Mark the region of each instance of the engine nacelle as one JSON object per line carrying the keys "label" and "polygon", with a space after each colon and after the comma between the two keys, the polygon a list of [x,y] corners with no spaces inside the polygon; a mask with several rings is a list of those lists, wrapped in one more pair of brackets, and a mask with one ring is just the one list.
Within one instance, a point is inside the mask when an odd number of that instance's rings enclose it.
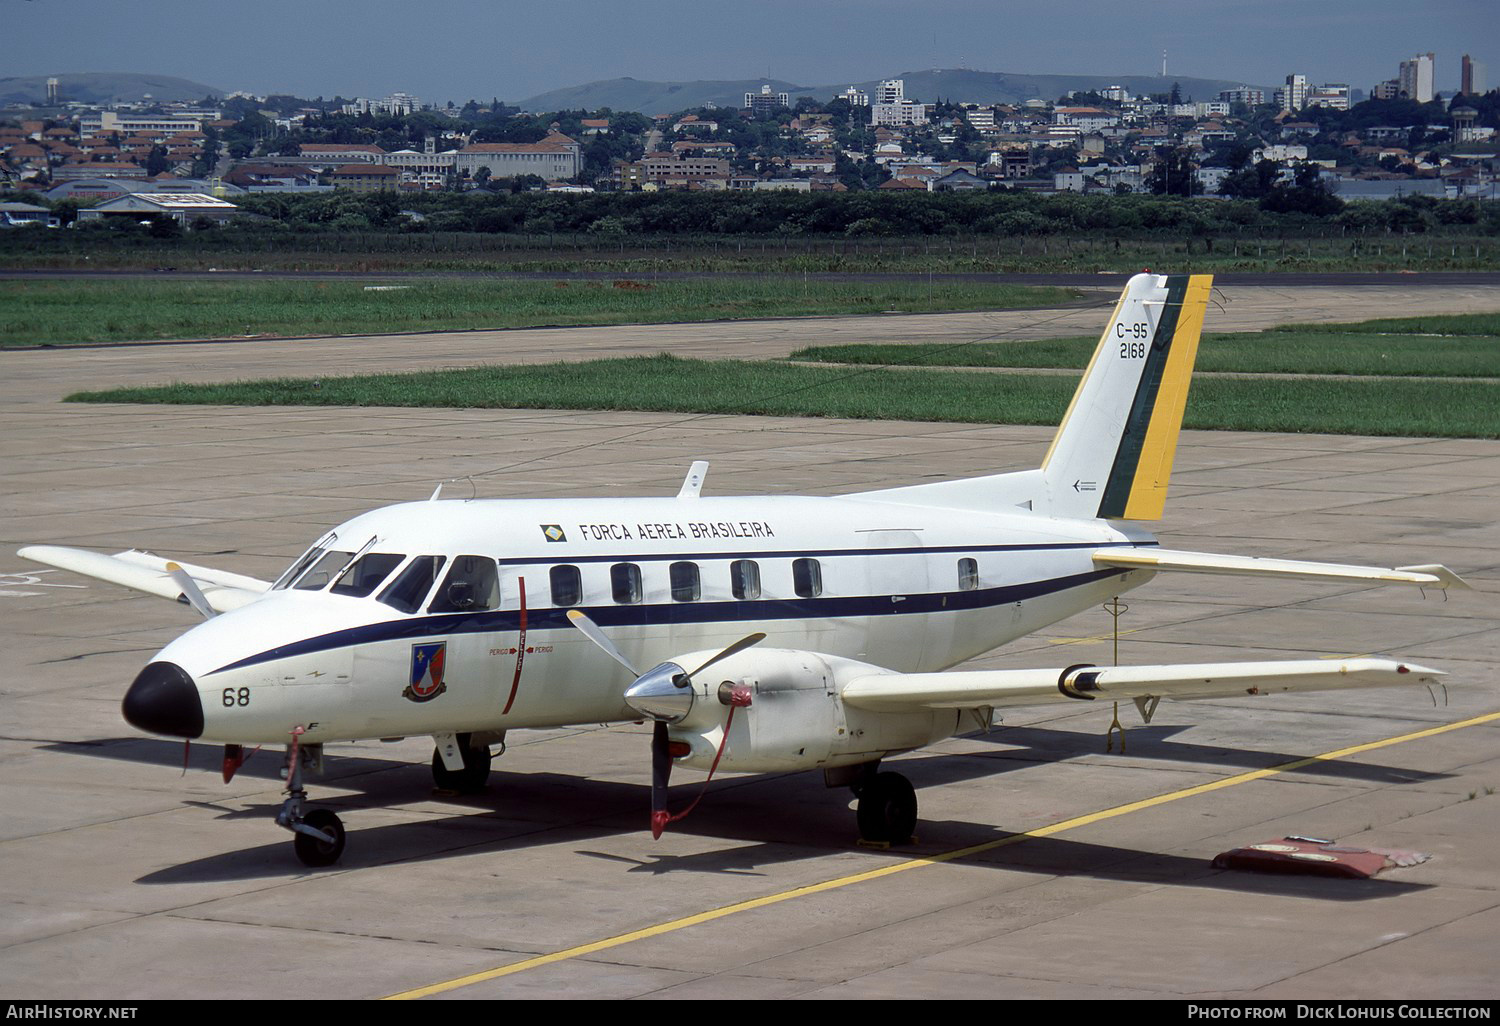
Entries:
{"label": "engine nacelle", "polygon": [[[670,740],[688,743],[691,752],[676,759],[677,764],[708,770],[719,752],[731,709],[718,698],[722,685],[745,689],[750,695],[750,706],[736,709],[718,769],[742,772],[792,771],[853,765],[924,746],[953,734],[959,719],[952,710],[919,710],[908,712],[878,712],[846,706],[839,696],[846,681],[888,671],[851,659],[798,650],[753,648],[723,660],[694,682],[695,698],[690,714],[670,728]],[[677,661],[692,666],[699,654],[682,655]]]}

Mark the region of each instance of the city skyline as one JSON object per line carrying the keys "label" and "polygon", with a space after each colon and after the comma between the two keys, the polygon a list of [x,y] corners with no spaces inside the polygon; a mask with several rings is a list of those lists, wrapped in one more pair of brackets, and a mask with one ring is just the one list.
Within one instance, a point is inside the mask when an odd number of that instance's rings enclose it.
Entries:
{"label": "city skyline", "polygon": [[543,92],[618,77],[665,81],[751,79],[825,87],[938,67],[1027,74],[1157,75],[1167,52],[1167,76],[1232,79],[1270,88],[1296,72],[1312,82],[1345,82],[1362,91],[1396,76],[1399,63],[1419,52],[1437,53],[1435,89],[1450,94],[1458,88],[1462,54],[1487,62],[1495,58],[1474,48],[1473,39],[1498,20],[1490,0],[1437,0],[1421,9],[1397,0],[1335,0],[1311,11],[1294,0],[1267,0],[1252,11],[1223,0],[1159,0],[1145,9],[1092,0],[1058,0],[1042,10],[1004,10],[967,0],[933,0],[921,5],[880,0],[816,3],[764,0],[754,18],[674,0],[645,0],[629,8],[581,0],[562,15],[550,10],[511,10],[471,0],[435,0],[424,7],[424,26],[413,29],[409,5],[369,0],[354,20],[337,8],[263,0],[257,20],[234,19],[233,31],[186,0],[160,0],[147,15],[128,15],[108,0],[33,0],[15,7],[0,49],[0,66],[13,76],[100,72],[151,72],[191,79],[221,90],[351,97],[410,92],[433,104],[497,97],[514,102]]}

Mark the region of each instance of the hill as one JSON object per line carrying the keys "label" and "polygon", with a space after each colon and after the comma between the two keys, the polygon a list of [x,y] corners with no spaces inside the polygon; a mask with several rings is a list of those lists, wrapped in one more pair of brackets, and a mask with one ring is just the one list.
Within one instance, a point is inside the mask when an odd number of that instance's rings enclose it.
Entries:
{"label": "hill", "polygon": [[[1180,84],[1183,96],[1201,100],[1214,99],[1219,91],[1244,85],[1239,81],[1182,77],[1074,75],[1027,75],[952,69],[905,72],[891,77],[904,79],[906,96],[928,103],[940,98],[956,102],[1015,103],[1034,98],[1053,100],[1068,92],[1119,85],[1138,95],[1169,91],[1174,82]],[[635,111],[656,116],[713,103],[721,107],[740,108],[745,92],[758,92],[763,84],[770,84],[776,92],[788,92],[794,104],[799,95],[826,101],[850,85],[872,94],[879,81],[812,86],[767,79],[715,81],[665,82],[619,78],[553,90],[518,102],[523,109],[533,111],[610,108]]]}
{"label": "hill", "polygon": [[[222,96],[224,91],[218,88],[171,76],[128,73],[78,73],[51,75],[59,80],[59,95],[61,99],[93,104],[140,101],[148,95],[155,100],[163,102],[195,101],[208,96]],[[0,105],[15,103],[44,104],[46,100],[46,83],[48,76],[0,77]]]}

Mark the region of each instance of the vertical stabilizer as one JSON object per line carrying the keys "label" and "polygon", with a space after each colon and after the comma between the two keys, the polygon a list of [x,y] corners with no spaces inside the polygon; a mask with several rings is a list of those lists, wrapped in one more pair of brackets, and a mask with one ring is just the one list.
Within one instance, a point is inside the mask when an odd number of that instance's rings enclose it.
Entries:
{"label": "vertical stabilizer", "polygon": [[1128,282],[1041,467],[1047,510],[1054,516],[1152,520],[1161,518],[1212,280],[1209,275],[1137,275]]}
{"label": "vertical stabilizer", "polygon": [[1131,278],[1117,304],[1040,469],[859,493],[863,498],[916,505],[994,511],[1019,508],[1050,516],[1083,519],[1155,520],[1161,518],[1212,280],[1211,275],[1137,275]]}

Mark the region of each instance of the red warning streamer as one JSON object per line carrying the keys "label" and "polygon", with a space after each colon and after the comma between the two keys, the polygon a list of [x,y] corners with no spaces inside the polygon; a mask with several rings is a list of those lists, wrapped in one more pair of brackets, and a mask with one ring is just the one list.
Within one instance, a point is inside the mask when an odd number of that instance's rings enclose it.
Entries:
{"label": "red warning streamer", "polygon": [[527,609],[525,581],[523,576],[519,580],[519,590],[520,610],[516,665],[512,685],[508,699],[502,711],[502,715],[508,714],[516,697],[521,677],[526,649],[527,621]]}
{"label": "red warning streamer", "polygon": [[727,745],[736,707],[731,705],[719,747],[706,779],[698,794],[687,808],[676,814],[668,814],[662,824],[663,828],[668,824],[683,820],[696,808],[706,793]]}

